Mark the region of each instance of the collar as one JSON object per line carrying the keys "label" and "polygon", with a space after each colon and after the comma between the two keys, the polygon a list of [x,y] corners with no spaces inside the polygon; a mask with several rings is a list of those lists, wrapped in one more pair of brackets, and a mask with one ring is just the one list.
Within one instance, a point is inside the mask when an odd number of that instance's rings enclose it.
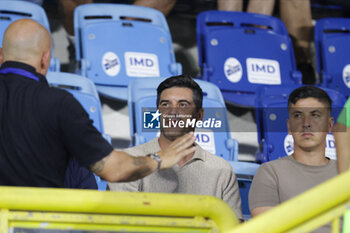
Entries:
{"label": "collar", "polygon": [[31,73],[37,77],[39,78],[39,82],[48,84],[46,79],[45,76],[42,75],[36,72],[35,68],[32,66],[21,62],[13,61],[6,61],[1,65],[0,69],[11,68],[17,68],[22,69]]}

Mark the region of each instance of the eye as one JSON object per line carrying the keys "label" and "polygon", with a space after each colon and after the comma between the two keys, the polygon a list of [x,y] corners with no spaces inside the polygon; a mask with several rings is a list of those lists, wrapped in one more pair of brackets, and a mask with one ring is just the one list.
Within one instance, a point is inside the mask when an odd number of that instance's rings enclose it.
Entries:
{"label": "eye", "polygon": [[188,106],[188,104],[184,102],[180,102],[182,103],[179,103],[179,107],[184,108]]}
{"label": "eye", "polygon": [[320,116],[320,114],[316,113],[314,113],[311,115],[315,118],[319,118]]}
{"label": "eye", "polygon": [[160,107],[168,107],[170,105],[166,102],[162,102],[160,105]]}
{"label": "eye", "polygon": [[302,115],[299,113],[295,113],[294,115],[293,113],[293,118],[297,118],[295,119],[300,118],[301,118]]}

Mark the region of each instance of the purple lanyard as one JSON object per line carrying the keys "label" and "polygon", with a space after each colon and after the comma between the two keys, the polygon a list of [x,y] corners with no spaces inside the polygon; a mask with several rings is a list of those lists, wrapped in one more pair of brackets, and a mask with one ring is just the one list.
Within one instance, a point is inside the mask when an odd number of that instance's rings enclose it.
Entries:
{"label": "purple lanyard", "polygon": [[5,68],[0,70],[0,74],[7,74],[9,73],[16,74],[27,77],[28,78],[32,79],[38,82],[40,81],[38,77],[37,77],[33,74],[25,70],[18,68]]}

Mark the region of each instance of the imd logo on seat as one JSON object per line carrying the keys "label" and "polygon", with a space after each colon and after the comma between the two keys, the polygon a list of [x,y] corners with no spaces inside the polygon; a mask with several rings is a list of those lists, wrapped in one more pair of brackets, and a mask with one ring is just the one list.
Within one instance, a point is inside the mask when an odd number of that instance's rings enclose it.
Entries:
{"label": "imd logo on seat", "polygon": [[281,84],[281,78],[279,62],[275,60],[266,59],[252,58],[248,58],[246,59],[247,71],[248,80],[250,83],[261,84],[265,84],[274,85]]}
{"label": "imd logo on seat", "polygon": [[130,52],[126,52],[124,55],[126,71],[127,75],[131,77],[159,77],[160,75],[158,58],[156,54],[146,53]]}

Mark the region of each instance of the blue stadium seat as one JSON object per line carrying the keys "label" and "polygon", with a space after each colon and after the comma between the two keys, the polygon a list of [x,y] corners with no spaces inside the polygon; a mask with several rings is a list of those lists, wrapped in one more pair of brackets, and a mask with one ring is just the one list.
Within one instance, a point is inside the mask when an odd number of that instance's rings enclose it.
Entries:
{"label": "blue stadium seat", "polygon": [[342,93],[349,98],[350,92],[350,42],[350,18],[325,18],[317,21],[315,27],[315,43],[317,62],[317,71],[321,78],[321,86],[336,90]]}
{"label": "blue stadium seat", "polygon": [[139,6],[116,4],[86,4],[76,8],[74,14],[74,27],[76,39],[76,59],[81,65],[81,74],[92,80],[96,85],[99,92],[103,95],[111,98],[127,100],[127,88],[130,78],[139,77],[166,77],[181,74],[182,70],[180,63],[176,63],[172,43],[170,32],[164,15],[160,12],[154,9]]}
{"label": "blue stadium seat", "polygon": [[[0,3],[0,45],[2,45],[3,35],[6,29],[10,24],[16,20],[24,18],[29,18],[35,20],[41,24],[50,32],[50,26],[46,14],[44,10],[40,5],[33,3],[24,1],[10,0],[2,0]],[[50,63],[50,71],[60,71],[60,64],[57,58],[52,57]]]}
{"label": "blue stadium seat", "polygon": [[302,77],[300,72],[296,70],[296,66],[292,44],[287,31],[283,23],[280,19],[269,16],[251,13],[220,11],[208,11],[200,13],[197,19],[197,41],[199,53],[199,64],[203,71],[202,78],[217,85],[222,92],[225,100],[241,106],[251,107],[255,106],[256,91],[259,86],[264,85],[276,85],[281,86],[293,84],[301,84]]}
{"label": "blue stadium seat", "polygon": [[[300,86],[295,85],[291,86],[286,86],[282,87],[274,86],[264,86],[259,88],[255,111],[256,111],[256,119],[258,131],[258,141],[260,145],[260,150],[256,155],[256,161],[261,163],[273,160],[292,154],[294,150],[293,147],[294,144],[292,136],[288,134],[287,123],[287,119],[289,118],[287,106],[289,94],[295,89]],[[332,100],[332,115],[336,121],[336,119],[345,103],[346,99],[344,95],[332,89],[322,88],[326,91]],[[336,153],[335,149],[334,138],[332,134],[328,134],[326,141],[326,156],[336,160]]]}
{"label": "blue stadium seat", "polygon": [[[204,93],[203,103],[204,113],[203,120],[214,117],[216,119],[222,121],[223,128],[219,132],[211,131],[200,131],[196,130],[197,143],[208,151],[222,157],[230,163],[237,176],[240,188],[240,192],[242,200],[242,208],[245,219],[248,219],[250,215],[248,203],[248,195],[251,181],[259,166],[258,164],[238,161],[238,142],[231,138],[227,113],[223,97],[218,87],[211,83],[197,79],[196,81],[202,89]],[[156,88],[165,79],[139,78],[130,81],[128,92],[128,101],[131,137],[134,145],[142,144],[160,135],[154,128],[147,129],[148,125],[144,122],[148,120],[146,115],[156,112],[156,99],[157,95]]]}
{"label": "blue stadium seat", "polygon": [[93,125],[103,134],[104,134],[101,105],[96,88],[92,81],[84,77],[74,74],[62,72],[48,72],[47,79],[50,85],[65,89],[71,93],[81,104],[87,112],[93,121]]}
{"label": "blue stadium seat", "polygon": [[[95,85],[92,81],[84,77],[75,74],[60,72],[48,72],[47,79],[50,85],[53,86],[64,89],[71,93],[78,100],[89,115],[96,129],[110,142],[111,142],[109,135],[104,134],[104,129],[103,124],[101,104],[98,95]],[[106,190],[107,186],[107,182],[103,180],[99,177],[95,175],[99,191],[100,190]]]}

